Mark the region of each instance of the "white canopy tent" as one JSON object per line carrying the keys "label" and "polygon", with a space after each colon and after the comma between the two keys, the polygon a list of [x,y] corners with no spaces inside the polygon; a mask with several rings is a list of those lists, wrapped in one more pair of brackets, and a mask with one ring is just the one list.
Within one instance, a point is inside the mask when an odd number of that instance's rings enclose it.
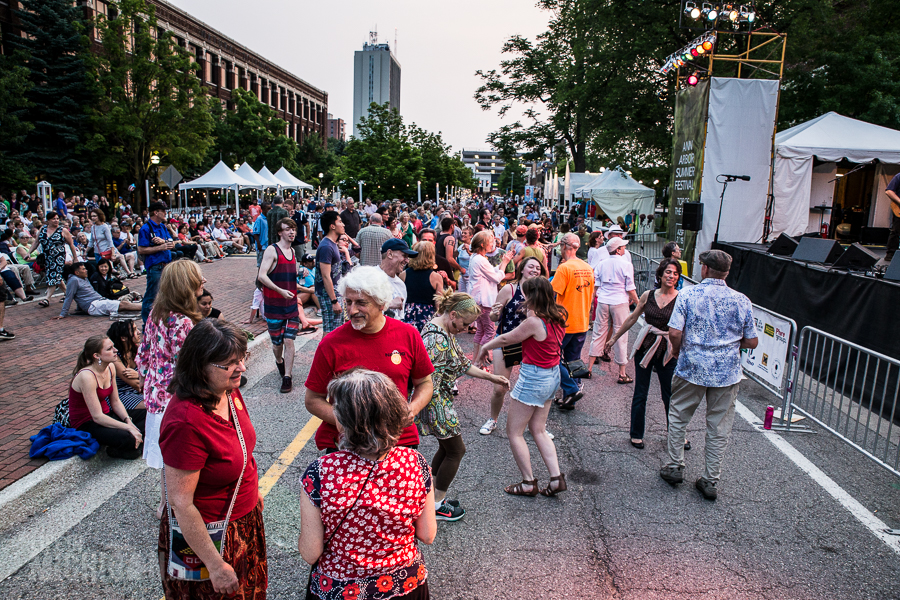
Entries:
{"label": "white canopy tent", "polygon": [[[812,207],[831,206],[833,202],[834,186],[837,173],[837,162],[844,161],[862,164],[878,161],[872,203],[874,208],[869,215],[869,226],[889,226],[890,206],[884,190],[891,177],[900,170],[900,131],[875,125],[830,112],[817,118],[781,132],[775,135],[773,224],[770,240],[782,233],[795,236],[818,229],[822,212],[810,211]],[[814,158],[825,164],[814,167]]]}
{"label": "white canopy tent", "polygon": [[604,172],[583,186],[576,192],[576,196],[592,199],[613,221],[633,211],[638,214],[653,215],[655,208],[655,191],[634,180],[630,175],[620,168],[616,168]]}
{"label": "white canopy tent", "polygon": [[273,176],[284,184],[281,186],[285,189],[307,189],[312,190],[313,186],[300,180],[294,176],[283,166],[273,175]]}
{"label": "white canopy tent", "polygon": [[275,188],[279,191],[284,187],[283,183],[264,165],[257,174],[263,179],[269,183],[265,187],[271,187]]}
{"label": "white canopy tent", "polygon": [[236,215],[240,215],[239,200],[238,192],[240,188],[250,188],[259,189],[259,185],[245,179],[234,172],[221,160],[209,171],[200,177],[189,182],[179,184],[179,191],[184,191],[192,189],[233,189],[235,194],[235,199]]}

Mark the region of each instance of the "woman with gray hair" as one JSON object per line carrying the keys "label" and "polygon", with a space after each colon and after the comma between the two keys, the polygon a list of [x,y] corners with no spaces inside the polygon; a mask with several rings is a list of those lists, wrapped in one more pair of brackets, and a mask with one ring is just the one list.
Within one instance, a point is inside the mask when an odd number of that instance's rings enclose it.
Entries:
{"label": "woman with gray hair", "polygon": [[426,567],[416,539],[430,545],[435,538],[437,525],[432,506],[434,494],[430,469],[423,456],[413,449],[397,445],[410,418],[404,396],[386,375],[363,369],[353,369],[330,382],[326,389],[333,402],[334,415],[341,430],[338,451],[321,456],[307,468],[300,481],[305,493],[301,499],[301,532],[298,543],[301,555],[311,566],[306,598],[394,598],[398,600],[417,600],[429,598]]}

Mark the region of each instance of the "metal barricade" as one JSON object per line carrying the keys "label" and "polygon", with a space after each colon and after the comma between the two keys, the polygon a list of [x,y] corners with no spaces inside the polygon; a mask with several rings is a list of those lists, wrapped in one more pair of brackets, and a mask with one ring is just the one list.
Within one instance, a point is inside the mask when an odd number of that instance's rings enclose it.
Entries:
{"label": "metal barricade", "polygon": [[812,327],[804,327],[800,334],[799,350],[794,368],[789,410],[785,420],[785,430],[790,431],[793,411],[797,410],[895,474],[900,475],[900,427],[894,427],[895,419],[900,419],[898,400],[900,393],[900,361],[865,348]]}
{"label": "metal barricade", "polygon": [[[782,401],[781,415],[789,413],[788,404],[796,352],[797,325],[794,320],[755,304],[751,304],[759,341],[756,349],[742,352],[741,361],[744,375],[764,387]],[[779,425],[775,429],[782,429]]]}

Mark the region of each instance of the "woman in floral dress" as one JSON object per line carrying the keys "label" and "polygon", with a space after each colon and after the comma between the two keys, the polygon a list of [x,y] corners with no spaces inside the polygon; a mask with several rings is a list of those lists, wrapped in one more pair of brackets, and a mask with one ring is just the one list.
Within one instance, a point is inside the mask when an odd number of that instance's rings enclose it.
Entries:
{"label": "woman in floral dress", "polygon": [[45,260],[45,267],[47,271],[47,289],[46,296],[38,302],[41,308],[49,306],[50,299],[60,285],[65,289],[65,284],[63,280],[63,271],[66,260],[66,245],[68,245],[74,258],[77,254],[72,237],[68,229],[61,227],[59,214],[51,211],[47,213],[47,224],[41,229],[39,234],[28,251],[29,256],[40,244]]}
{"label": "woman in floral dress", "polygon": [[[149,466],[162,471],[164,465],[159,443],[160,424],[171,397],[167,389],[172,380],[178,356],[185,339],[195,324],[203,319],[197,302],[206,282],[198,265],[190,260],[179,260],[167,265],[162,272],[157,296],[143,332],[143,337],[136,360],[139,372],[143,378],[143,395],[147,413],[145,428],[145,440],[143,457]],[[165,503],[165,494],[161,483],[161,500],[156,517],[161,518]]]}
{"label": "woman in floral dress", "polygon": [[473,298],[467,294],[447,290],[438,298],[438,313],[421,331],[424,343],[435,370],[432,378],[434,389],[431,401],[417,416],[416,421],[421,435],[433,435],[438,439],[439,448],[434,457],[431,466],[434,477],[436,519],[455,522],[464,516],[465,510],[457,504],[445,502],[448,489],[457,472],[465,450],[458,418],[453,403],[452,388],[457,378],[464,374],[489,381],[497,385],[509,387],[509,380],[505,377],[494,375],[474,366],[464,354],[455,336],[461,332],[465,332],[481,313]]}

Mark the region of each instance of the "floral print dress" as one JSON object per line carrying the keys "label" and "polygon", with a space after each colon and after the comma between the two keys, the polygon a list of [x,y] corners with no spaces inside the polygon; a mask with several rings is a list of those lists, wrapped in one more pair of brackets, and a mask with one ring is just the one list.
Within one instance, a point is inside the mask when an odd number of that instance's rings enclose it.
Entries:
{"label": "floral print dress", "polygon": [[172,379],[176,362],[184,341],[194,324],[190,318],[180,313],[170,313],[165,323],[161,324],[150,318],[145,325],[142,342],[136,358],[139,373],[144,377],[143,397],[148,413],[155,414],[163,413],[172,396],[166,391]]}
{"label": "floral print dress", "polygon": [[415,420],[421,435],[433,435],[440,440],[461,435],[459,420],[453,404],[452,388],[457,378],[466,372],[473,364],[464,354],[456,338],[434,323],[429,321],[421,331],[424,344],[435,370],[432,376],[434,391],[431,401],[417,416]]}
{"label": "floral print dress", "polygon": [[41,248],[44,255],[47,272],[47,284],[50,286],[58,285],[62,282],[66,256],[65,241],[62,228],[58,227],[53,234],[48,236],[48,226],[44,225],[41,229],[39,235]]}

